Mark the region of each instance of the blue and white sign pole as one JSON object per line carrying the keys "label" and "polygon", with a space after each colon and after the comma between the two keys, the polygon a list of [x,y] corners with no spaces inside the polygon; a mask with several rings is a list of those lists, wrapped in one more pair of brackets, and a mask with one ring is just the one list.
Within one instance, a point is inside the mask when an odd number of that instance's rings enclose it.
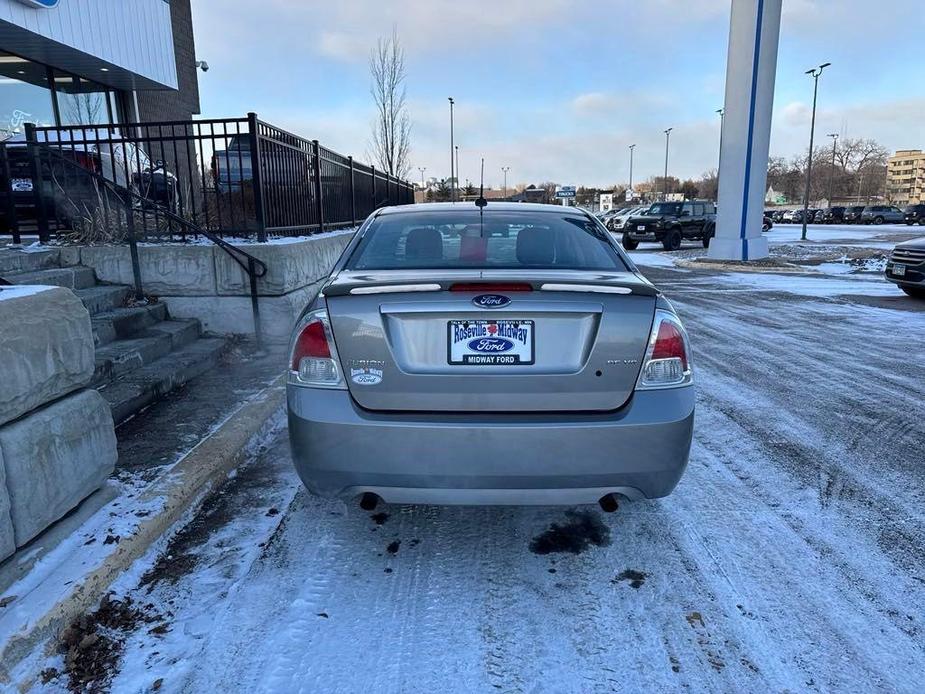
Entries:
{"label": "blue and white sign pole", "polygon": [[761,231],[762,225],[782,0],[732,0],[720,168],[716,233],[709,246],[709,257],[716,259],[747,260],[768,256],[768,244]]}

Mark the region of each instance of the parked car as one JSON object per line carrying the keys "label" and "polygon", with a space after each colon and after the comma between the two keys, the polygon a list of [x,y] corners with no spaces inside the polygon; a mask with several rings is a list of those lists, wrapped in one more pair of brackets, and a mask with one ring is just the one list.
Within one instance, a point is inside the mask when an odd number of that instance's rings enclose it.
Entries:
{"label": "parked car", "polygon": [[786,210],[774,210],[772,214],[771,213],[771,218],[774,223],[782,223]]}
{"label": "parked car", "polygon": [[715,232],[715,204],[709,201],[696,200],[683,202],[662,202],[652,204],[642,215],[630,217],[625,226],[622,239],[623,247],[629,250],[637,248],[639,243],[645,241],[662,243],[665,250],[679,250],[683,240],[700,240],[706,248]]}
{"label": "parked car", "polygon": [[905,221],[904,214],[900,209],[894,206],[880,205],[866,206],[861,215],[861,222],[865,224],[902,223]]}
{"label": "parked car", "polygon": [[[807,219],[807,223],[815,223],[817,214],[823,211],[818,208],[808,208],[806,211]],[[804,210],[802,209],[793,210],[792,217],[792,223],[802,224],[803,220]]]}
{"label": "parked car", "polygon": [[813,223],[819,224],[823,223],[824,219],[825,211],[824,209],[816,209],[813,213],[811,219]]}
{"label": "parked car", "polygon": [[643,214],[647,210],[649,206],[633,206],[635,207],[623,208],[605,222],[605,226],[612,232],[622,232],[628,219],[634,216]]}
{"label": "parked car", "polygon": [[[68,225],[75,208],[92,209],[99,204],[100,197],[92,175],[81,175],[81,170],[101,176],[125,193],[127,202],[134,200],[128,191],[176,211],[181,204],[180,189],[176,176],[166,169],[164,162],[151,160],[143,150],[128,140],[121,140],[118,130],[87,128],[76,131],[44,131],[39,158],[41,169],[41,190],[46,215],[64,226]],[[7,229],[12,222],[6,218],[11,202],[19,224],[34,225],[38,216],[35,204],[33,169],[24,135],[18,133],[0,145],[5,148],[9,171],[9,180],[0,170],[0,195],[12,197],[10,202],[0,199],[0,229]]]}
{"label": "parked car", "polygon": [[641,275],[610,234],[593,217],[579,210],[544,205],[491,203],[484,207],[443,203],[378,209],[364,222],[297,323],[291,342],[288,378],[288,427],[295,468],[309,491],[325,497],[357,498],[367,510],[381,500],[390,503],[499,505],[600,503],[607,511],[616,508],[615,494],[635,499],[666,496],[676,486],[688,461],[694,412],[690,346],[682,323],[664,296]]}
{"label": "parked car", "polygon": [[822,223],[831,224],[837,224],[844,223],[846,207],[842,206],[837,206],[833,207],[830,207],[823,211]]}
{"label": "parked car", "polygon": [[925,299],[925,237],[900,243],[895,247],[888,260],[885,271],[886,279],[897,284],[904,292],[913,297]]}
{"label": "parked car", "polygon": [[915,225],[913,224],[925,225],[925,204],[914,204],[912,205],[908,205],[904,210],[904,220],[907,225]]}
{"label": "parked car", "polygon": [[797,210],[786,210],[782,212],[781,219],[781,223],[794,223],[794,215]]}
{"label": "parked car", "polygon": [[771,215],[765,212],[763,219],[762,231],[766,232],[770,231],[773,227],[773,220]]}
{"label": "parked car", "polygon": [[863,205],[857,205],[853,206],[845,207],[844,218],[844,224],[857,224],[861,223],[861,216],[865,208]]}

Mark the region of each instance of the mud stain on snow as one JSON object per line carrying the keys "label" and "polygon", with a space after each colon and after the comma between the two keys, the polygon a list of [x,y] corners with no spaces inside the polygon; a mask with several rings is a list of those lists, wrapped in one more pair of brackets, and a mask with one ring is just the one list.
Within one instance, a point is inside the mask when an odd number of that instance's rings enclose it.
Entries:
{"label": "mud stain on snow", "polygon": [[611,583],[628,582],[633,589],[638,589],[644,584],[647,577],[648,577],[646,573],[631,569],[627,569],[622,572],[613,579]]}
{"label": "mud stain on snow", "polygon": [[534,554],[544,555],[555,553],[563,553],[580,554],[592,546],[602,547],[610,545],[610,530],[601,520],[598,513],[587,511],[565,511],[566,522],[562,524],[552,523],[547,530],[537,536],[531,541],[530,549]]}

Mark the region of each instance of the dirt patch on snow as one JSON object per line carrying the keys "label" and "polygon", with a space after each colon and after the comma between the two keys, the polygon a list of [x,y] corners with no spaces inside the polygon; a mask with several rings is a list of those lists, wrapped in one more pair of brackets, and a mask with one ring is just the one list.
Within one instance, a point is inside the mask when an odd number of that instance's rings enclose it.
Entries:
{"label": "dirt patch on snow", "polygon": [[562,524],[552,523],[549,528],[531,541],[530,549],[534,554],[544,555],[552,553],[563,553],[580,554],[592,546],[602,547],[610,545],[610,530],[601,520],[598,513],[587,511],[566,511],[566,522]]}
{"label": "dirt patch on snow", "polygon": [[[45,683],[66,674],[68,690],[75,692],[108,692],[110,682],[122,653],[127,636],[144,624],[160,622],[166,631],[166,625],[151,604],[138,607],[129,596],[119,600],[108,593],[101,601],[98,610],[82,616],[61,632],[58,650],[64,655],[64,674],[52,669],[43,670],[42,678]],[[157,626],[151,632],[156,633]]]}

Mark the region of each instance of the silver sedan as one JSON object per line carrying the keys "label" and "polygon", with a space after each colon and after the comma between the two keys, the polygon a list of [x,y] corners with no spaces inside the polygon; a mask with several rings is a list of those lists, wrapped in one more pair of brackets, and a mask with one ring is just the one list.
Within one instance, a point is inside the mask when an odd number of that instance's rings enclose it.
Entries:
{"label": "silver sedan", "polygon": [[297,471],[311,493],[360,500],[365,509],[379,502],[438,504],[600,504],[613,511],[620,496],[635,499],[667,496],[677,484],[688,461],[694,415],[691,351],[686,332],[667,299],[645,279],[598,221],[582,210],[548,205],[489,203],[484,207],[458,203],[402,206],[378,210],[366,220],[295,327],[291,346],[288,385],[289,433]]}

